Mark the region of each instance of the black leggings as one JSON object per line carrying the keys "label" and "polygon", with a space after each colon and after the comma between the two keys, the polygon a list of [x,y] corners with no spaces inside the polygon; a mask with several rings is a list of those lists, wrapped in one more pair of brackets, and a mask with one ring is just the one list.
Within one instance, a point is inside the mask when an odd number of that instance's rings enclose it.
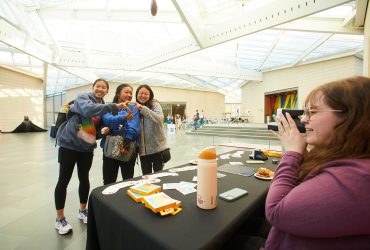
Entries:
{"label": "black leggings", "polygon": [[118,169],[120,168],[123,181],[124,180],[132,178],[133,178],[134,174],[134,170],[135,164],[137,157],[137,153],[135,152],[131,159],[127,162],[125,162],[109,158],[108,158],[103,155],[103,181],[104,185],[110,184],[116,182],[118,174]]}
{"label": "black leggings", "polygon": [[157,153],[148,155],[140,156],[141,167],[143,174],[142,172],[143,175],[150,174],[153,172],[161,171],[163,168],[164,163],[163,163],[162,159],[161,154],[160,152]]}
{"label": "black leggings", "polygon": [[89,172],[92,164],[93,158],[93,152],[81,152],[68,149],[60,147],[59,149],[58,160],[60,164],[59,175],[58,181],[56,186],[54,195],[55,197],[55,205],[57,210],[64,209],[65,205],[67,191],[67,187],[72,176],[75,164],[77,163],[77,167],[79,182],[79,191],[80,203],[87,203],[90,186],[89,179]]}

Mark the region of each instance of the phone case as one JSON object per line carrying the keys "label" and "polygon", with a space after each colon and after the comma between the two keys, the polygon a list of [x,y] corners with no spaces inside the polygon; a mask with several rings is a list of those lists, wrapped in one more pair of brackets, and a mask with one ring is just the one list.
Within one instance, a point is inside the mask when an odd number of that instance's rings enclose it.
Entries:
{"label": "phone case", "polygon": [[233,188],[235,189],[232,189],[223,193],[219,194],[219,198],[220,198],[227,201],[233,201],[244,196],[248,194],[248,191],[243,189],[237,188]]}

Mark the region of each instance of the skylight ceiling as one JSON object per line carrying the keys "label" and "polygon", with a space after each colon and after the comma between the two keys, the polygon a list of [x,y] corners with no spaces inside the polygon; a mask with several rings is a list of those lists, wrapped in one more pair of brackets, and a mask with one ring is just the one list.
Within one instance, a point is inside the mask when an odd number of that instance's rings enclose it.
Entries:
{"label": "skylight ceiling", "polygon": [[[0,51],[0,64],[12,66],[43,77],[43,61],[48,64],[47,94],[59,93],[67,88],[93,81],[97,78],[105,78],[110,81],[136,83],[146,83],[151,85],[217,91],[226,95],[226,102],[240,102],[240,86],[251,80],[260,82],[263,78],[263,72],[285,67],[290,67],[335,56],[341,56],[362,53],[364,14],[366,8],[367,0],[350,1],[340,0],[287,0],[283,1],[271,0],[183,0],[179,1],[157,0],[158,12],[156,16],[150,14],[150,0],[2,0],[0,4]],[[24,51],[33,56],[23,55]]]}

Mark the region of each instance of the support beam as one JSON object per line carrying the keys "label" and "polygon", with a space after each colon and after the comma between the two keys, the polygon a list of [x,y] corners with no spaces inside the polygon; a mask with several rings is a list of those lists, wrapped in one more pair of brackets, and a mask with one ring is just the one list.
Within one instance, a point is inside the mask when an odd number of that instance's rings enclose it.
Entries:
{"label": "support beam", "polygon": [[189,75],[171,74],[173,76],[191,83],[195,84],[200,87],[212,90],[216,92],[218,92],[218,88],[211,85],[206,82],[194,77]]}
{"label": "support beam", "polygon": [[5,20],[0,17],[0,41],[22,52],[30,55],[45,62],[50,63],[54,53],[54,51],[47,46],[38,42],[34,39]]}
{"label": "support beam", "polygon": [[259,64],[258,71],[260,71],[266,61],[269,57],[273,50],[276,46],[280,39],[284,33],[284,31],[280,31],[279,35],[278,36],[277,35],[275,39],[268,50],[268,51],[265,56],[265,57],[260,65]]}
{"label": "support beam", "polygon": [[369,6],[368,0],[356,0],[356,15],[354,23],[355,28],[356,27],[363,27],[365,23],[365,17],[369,17],[370,16],[366,15],[366,12]]}
{"label": "support beam", "polygon": [[341,5],[351,1],[349,0],[333,0],[329,1],[325,0],[285,0],[283,1],[276,1],[271,4],[263,6],[263,8],[253,11],[253,13],[246,13],[238,15],[232,20],[223,24],[217,25],[217,27],[213,27],[206,30],[207,37],[206,46],[211,46],[263,30],[269,28],[289,22],[293,21],[297,19],[311,15],[321,11]]}
{"label": "support beam", "polygon": [[348,34],[351,35],[363,35],[363,29],[359,28],[355,29],[345,25],[344,21],[342,19],[324,18],[311,17],[307,17],[280,25],[272,28],[275,29],[289,31],[301,31],[305,32],[326,33]]}
{"label": "support beam", "polygon": [[[204,30],[205,39],[202,39],[201,48],[206,48],[257,32],[269,28],[293,21],[297,19],[311,15],[321,11],[341,5],[351,1],[349,0],[333,0],[329,1],[325,0],[287,0],[283,1],[276,1],[269,5],[267,5],[250,13],[246,13],[238,15],[232,20]],[[172,59],[180,57],[187,54],[195,52],[201,49],[196,42],[191,38],[181,40],[177,41],[154,52],[146,58],[141,61],[137,61],[134,68],[142,69],[159,64]]]}
{"label": "support beam", "polygon": [[171,0],[174,5],[177,11],[188,28],[194,39],[197,43],[197,45],[201,48],[203,48],[204,32],[204,28],[199,27],[198,23],[200,23],[200,20],[195,20],[195,18],[187,11],[186,10],[183,5],[184,5],[183,2],[175,0]]}
{"label": "support beam", "polygon": [[42,18],[51,19],[81,20],[86,21],[106,21],[129,22],[135,22],[158,23],[181,23],[182,21],[178,14],[179,13],[161,10],[159,15],[154,17],[148,14],[147,10],[143,11],[139,10],[117,10],[111,9],[107,11],[88,9],[55,9],[42,9],[38,11],[38,12]]}
{"label": "support beam", "polygon": [[315,50],[324,43],[328,40],[334,35],[332,34],[325,34],[324,36],[315,43],[301,55],[289,66],[292,67],[293,67],[297,65],[308,55]]}

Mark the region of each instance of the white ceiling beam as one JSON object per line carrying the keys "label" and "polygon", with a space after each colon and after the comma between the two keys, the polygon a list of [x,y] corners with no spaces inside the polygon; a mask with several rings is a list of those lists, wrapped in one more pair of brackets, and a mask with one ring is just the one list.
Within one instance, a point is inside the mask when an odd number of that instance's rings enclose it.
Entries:
{"label": "white ceiling beam", "polygon": [[345,27],[350,27],[353,23],[355,19],[356,13],[356,11],[354,10],[350,12],[344,19],[342,23],[342,26]]}
{"label": "white ceiling beam", "polygon": [[204,34],[204,27],[200,27],[197,23],[201,23],[200,20],[196,20],[184,7],[184,2],[175,0],[171,0],[174,5],[178,13],[181,17],[183,21],[186,25],[195,40],[200,48],[204,47],[203,46]]}
{"label": "white ceiling beam", "polygon": [[273,29],[291,31],[315,32],[318,33],[331,33],[344,34],[359,35],[363,35],[363,29],[355,29],[343,25],[345,24],[343,19],[335,18],[330,18],[306,17],[301,19],[286,23],[272,28]]}
{"label": "white ceiling beam", "polygon": [[[332,60],[349,56],[355,56],[357,52],[358,51],[348,51],[350,52],[345,52],[340,54],[330,55],[325,57],[321,57],[316,59],[306,61],[302,61],[298,64],[296,66],[311,64],[324,61]],[[287,64],[279,67],[267,68],[263,70],[263,72],[267,72],[273,69],[274,71],[276,70],[280,70],[284,69],[291,68],[291,64]]]}
{"label": "white ceiling beam", "polygon": [[355,27],[363,27],[365,22],[366,12],[368,5],[367,7],[368,3],[369,5],[368,0],[356,0],[356,14],[354,24]]}
{"label": "white ceiling beam", "polygon": [[[248,79],[262,81],[262,74],[259,72],[251,70],[247,70],[241,69],[235,65],[226,65],[218,64],[217,67],[204,64],[190,65],[178,64],[167,62],[143,69],[140,70],[144,72],[173,73],[206,76],[243,79]],[[126,61],[130,61],[121,56],[92,54],[88,55],[82,52],[65,52],[61,54],[60,59],[55,64],[64,67],[92,68],[101,69],[122,70],[133,71],[141,71],[132,65],[125,63]],[[125,73],[120,73],[115,77],[119,77],[119,75]]]}
{"label": "white ceiling beam", "polygon": [[54,51],[47,46],[39,42],[32,38],[27,34],[25,32],[18,29],[13,25],[0,17],[0,41],[27,54],[31,55],[45,62],[50,63],[52,62]]}
{"label": "white ceiling beam", "polygon": [[[245,70],[241,69],[236,66],[224,65],[218,64],[217,67],[208,67],[205,65],[198,65],[200,64],[193,65],[173,64],[167,63],[162,65],[158,65],[144,69],[141,71],[152,72],[159,72],[173,74],[182,74],[191,75],[212,77],[221,78],[225,78],[240,79],[262,81],[262,73],[260,72],[249,70]],[[221,68],[223,70],[217,70]]]}
{"label": "white ceiling beam", "polygon": [[[333,0],[329,1],[325,0],[286,0],[284,1],[276,1],[269,5],[256,10],[251,13],[246,13],[238,15],[232,20],[210,28],[206,28],[203,33],[205,37],[201,42],[202,49],[241,37],[266,29],[310,15],[351,1],[349,0]],[[143,69],[191,53],[195,52],[201,49],[193,38],[188,38],[180,41],[176,41],[166,46],[155,51],[146,58],[141,61],[137,61],[135,68]]]}
{"label": "white ceiling beam", "polygon": [[181,23],[182,21],[177,12],[161,10],[160,14],[154,17],[150,15],[148,11],[140,10],[121,10],[111,9],[108,11],[85,9],[42,9],[38,11],[38,12],[42,18],[54,20],[53,19],[61,20],[60,19],[70,20],[97,21],[108,21],[131,22],[137,22],[160,23]]}
{"label": "white ceiling beam", "polygon": [[319,47],[333,36],[335,34],[325,34],[323,37],[316,42],[302,54],[289,66],[292,67],[293,67],[297,65],[307,56]]}
{"label": "white ceiling beam", "polygon": [[280,31],[280,32],[275,38],[275,39],[268,50],[264,58],[261,63],[258,67],[258,70],[259,72],[266,61],[269,57],[273,50],[276,46],[277,44],[280,40],[280,39],[284,33],[284,31]]}
{"label": "white ceiling beam", "polygon": [[91,83],[95,81],[98,77],[97,75],[88,71],[82,69],[70,67],[61,67],[57,65],[53,65],[56,67],[73,75],[79,78],[81,78]]}
{"label": "white ceiling beam", "polygon": [[184,80],[190,83],[192,83],[200,87],[212,90],[218,92],[219,89],[208,83],[204,81],[194,77],[190,75],[172,74],[171,75],[178,78],[182,80]]}
{"label": "white ceiling beam", "polygon": [[255,10],[251,13],[244,13],[237,16],[232,20],[222,24],[206,29],[207,38],[206,41],[206,46],[211,46],[250,34],[285,23],[314,14],[321,11],[341,5],[351,1],[349,0],[333,0],[329,1],[325,0],[286,0],[282,1],[276,1],[259,9]]}

